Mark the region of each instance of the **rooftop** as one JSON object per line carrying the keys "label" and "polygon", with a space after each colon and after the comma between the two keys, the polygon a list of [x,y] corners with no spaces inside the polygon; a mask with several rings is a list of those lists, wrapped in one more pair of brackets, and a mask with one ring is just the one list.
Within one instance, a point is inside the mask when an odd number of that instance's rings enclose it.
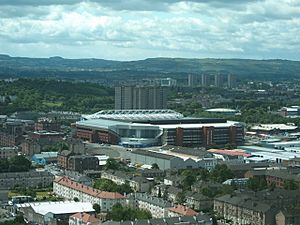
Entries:
{"label": "rooftop", "polygon": [[137,150],[132,151],[131,154],[135,154],[147,156],[152,157],[164,159],[169,160],[173,158],[177,158],[176,157],[171,155],[167,155],[162,153],[151,151],[137,149]]}
{"label": "rooftop", "polygon": [[156,120],[167,119],[174,119],[183,118],[183,114],[174,111],[172,110],[166,109],[164,110],[103,110],[91,115],[82,115],[82,118],[89,120],[90,119],[101,119],[99,118],[106,119],[122,120],[129,121],[133,120],[138,121]]}
{"label": "rooftop", "polygon": [[42,215],[46,215],[47,213],[60,214],[68,214],[80,212],[94,212],[93,206],[91,203],[87,202],[62,201],[60,202],[35,202],[29,203],[17,204],[18,209],[19,208],[28,207],[32,207],[33,210],[37,213]]}
{"label": "rooftop", "polygon": [[195,215],[199,214],[190,208],[186,206],[181,205],[177,205],[171,208],[169,208],[169,211],[179,214],[183,216],[197,216]]}
{"label": "rooftop", "polygon": [[79,212],[69,217],[73,218],[78,219],[81,221],[85,223],[93,223],[100,222],[100,220],[93,215],[87,214],[89,213],[83,213]]}
{"label": "rooftop", "polygon": [[73,181],[67,177],[59,177],[55,179],[54,182],[59,184],[70,188],[87,194],[96,197],[106,199],[122,199],[126,198],[126,197],[116,192],[108,192],[99,190]]}

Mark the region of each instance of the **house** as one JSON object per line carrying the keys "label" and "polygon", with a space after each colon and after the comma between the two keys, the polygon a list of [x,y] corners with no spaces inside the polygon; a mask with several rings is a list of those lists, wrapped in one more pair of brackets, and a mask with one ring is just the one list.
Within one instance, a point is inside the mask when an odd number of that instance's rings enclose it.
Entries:
{"label": "house", "polygon": [[144,177],[150,178],[159,177],[164,177],[165,175],[165,171],[157,169],[145,169],[141,171],[141,175]]}
{"label": "house", "polygon": [[210,198],[200,193],[195,192],[193,193],[188,193],[186,196],[186,202],[187,206],[196,210],[200,210],[207,209],[211,208],[213,205],[213,200]]}
{"label": "house", "polygon": [[173,207],[168,209],[168,217],[186,216],[194,216],[198,215],[198,213],[192,209],[184,205],[176,205]]}
{"label": "house", "polygon": [[275,217],[276,219],[276,225],[293,225],[300,224],[300,209],[298,208],[284,208],[277,213]]}
{"label": "house", "polygon": [[168,213],[168,207],[169,209],[172,205],[171,203],[161,198],[155,197],[145,193],[133,193],[128,195],[128,205],[132,207],[147,210],[151,213],[153,218],[162,218],[167,217]]}
{"label": "house", "polygon": [[165,177],[164,179],[164,183],[165,185],[176,186],[180,185],[180,184],[184,178],[179,176],[173,176],[169,177]]}
{"label": "house", "polygon": [[83,212],[79,212],[75,214],[74,214],[69,217],[69,225],[97,225],[101,223],[100,219],[95,217],[95,215],[91,215],[87,213]]}
{"label": "house", "polygon": [[115,192],[108,192],[99,190],[79,183],[74,181],[67,177],[57,177],[53,183],[53,192],[59,196],[69,199],[74,199],[75,197],[79,199],[79,201],[84,202],[90,202],[93,204],[98,203],[102,211],[110,211],[115,204],[118,203],[125,205],[126,201],[126,197],[119,193]]}
{"label": "house", "polygon": [[106,171],[103,171],[101,174],[101,178],[109,179],[110,180],[119,185],[126,184],[127,182],[134,192],[148,192],[150,188],[151,184],[150,180],[149,182],[145,177],[138,176],[134,176],[121,171],[117,171],[110,170]]}

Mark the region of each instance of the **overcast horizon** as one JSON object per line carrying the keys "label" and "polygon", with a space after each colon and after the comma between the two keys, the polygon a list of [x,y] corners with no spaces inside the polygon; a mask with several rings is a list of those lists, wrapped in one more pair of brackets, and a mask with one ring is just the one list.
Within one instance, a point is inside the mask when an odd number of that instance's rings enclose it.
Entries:
{"label": "overcast horizon", "polygon": [[11,56],[38,57],[47,57],[60,56],[66,58],[94,58],[127,61],[158,57],[187,58],[230,58],[253,59],[277,59],[300,60],[300,0],[265,0],[261,1],[251,0],[246,1],[232,0],[192,0],[188,1],[172,0],[93,0],[88,1],[74,0],[0,0],[0,54],[7,54]]}

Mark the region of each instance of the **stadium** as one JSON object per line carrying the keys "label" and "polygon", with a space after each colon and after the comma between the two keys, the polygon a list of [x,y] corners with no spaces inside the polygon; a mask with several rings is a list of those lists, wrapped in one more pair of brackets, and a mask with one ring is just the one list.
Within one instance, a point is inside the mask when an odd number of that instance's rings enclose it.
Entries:
{"label": "stadium", "polygon": [[199,118],[185,117],[181,114],[172,110],[104,110],[91,115],[83,115],[81,121],[76,122],[76,133],[77,137],[89,142],[98,143],[104,143],[124,146],[125,147],[145,147],[167,145],[190,147],[222,147],[227,144],[243,144],[244,140],[244,129],[241,123],[218,118]]}

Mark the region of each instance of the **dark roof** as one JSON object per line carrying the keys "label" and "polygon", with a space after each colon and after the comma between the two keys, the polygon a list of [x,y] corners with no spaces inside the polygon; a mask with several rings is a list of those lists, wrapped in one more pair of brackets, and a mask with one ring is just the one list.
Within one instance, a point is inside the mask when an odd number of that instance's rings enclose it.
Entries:
{"label": "dark roof", "polygon": [[135,154],[140,155],[147,156],[151,157],[164,159],[169,160],[173,158],[177,158],[177,157],[169,155],[164,154],[157,152],[150,151],[137,149],[137,150],[131,152],[131,154]]}
{"label": "dark roof", "polygon": [[119,222],[113,221],[107,221],[101,224],[104,225],[198,225],[203,224],[203,221],[207,222],[211,221],[209,216],[201,214],[196,215],[198,216],[185,216],[179,217],[159,218],[146,220],[146,219],[141,220],[129,221],[123,221]]}
{"label": "dark roof", "polygon": [[149,120],[145,121],[132,121],[134,124],[134,122],[139,123],[149,123],[155,125],[172,124],[197,124],[214,123],[226,123],[227,121],[226,119],[218,118],[198,118],[186,117],[184,118],[168,120],[157,120],[153,121]]}

